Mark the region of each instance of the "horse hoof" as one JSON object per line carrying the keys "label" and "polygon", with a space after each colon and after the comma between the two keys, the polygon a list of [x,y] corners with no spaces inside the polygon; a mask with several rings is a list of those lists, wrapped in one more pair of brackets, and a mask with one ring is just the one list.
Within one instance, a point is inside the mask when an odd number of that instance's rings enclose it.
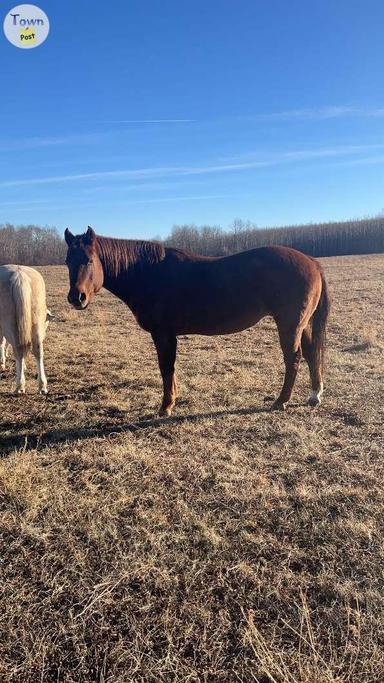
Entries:
{"label": "horse hoof", "polygon": [[311,395],[308,400],[306,404],[312,407],[316,407],[320,405],[321,403],[321,399],[317,396],[313,396]]}
{"label": "horse hoof", "polygon": [[286,405],[287,404],[276,401],[272,404],[271,409],[271,411],[285,411],[286,409]]}
{"label": "horse hoof", "polygon": [[48,393],[48,392],[47,388],[42,388],[39,390],[39,394],[42,395],[47,395]]}
{"label": "horse hoof", "polygon": [[171,416],[172,410],[173,409],[169,407],[167,408],[161,408],[159,412],[159,417],[167,417]]}
{"label": "horse hoof", "polygon": [[16,395],[20,395],[25,394],[25,388],[17,388],[15,392]]}

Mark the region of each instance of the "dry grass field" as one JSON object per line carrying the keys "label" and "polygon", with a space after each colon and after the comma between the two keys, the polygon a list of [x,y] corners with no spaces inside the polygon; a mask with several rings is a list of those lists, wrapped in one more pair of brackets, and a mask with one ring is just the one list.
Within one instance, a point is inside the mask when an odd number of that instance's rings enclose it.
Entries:
{"label": "dry grass field", "polygon": [[14,397],[14,362],[1,380],[0,471],[1,539],[0,580],[0,681],[16,683],[177,683],[381,683],[384,679],[384,306],[384,255],[323,259],[333,298],[329,332],[325,395],[321,408],[314,410],[304,406],[309,392],[308,370],[303,362],[291,407],[284,413],[271,413],[264,397],[278,393],[284,370],[273,321],[267,319],[251,330],[233,336],[181,338],[179,342],[178,379],[180,396],[172,419],[156,418],[162,386],[150,337],[138,328],[127,308],[104,291],[84,313],[73,311],[66,302],[67,274],[65,267],[40,268],[47,281],[48,303],[58,318],[49,328],[45,347],[49,396],[38,396],[31,357],[25,397]]}

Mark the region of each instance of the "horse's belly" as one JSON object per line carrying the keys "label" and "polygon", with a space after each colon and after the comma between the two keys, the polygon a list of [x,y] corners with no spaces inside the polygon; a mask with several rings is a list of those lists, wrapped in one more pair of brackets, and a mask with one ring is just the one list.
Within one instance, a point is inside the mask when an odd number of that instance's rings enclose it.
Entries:
{"label": "horse's belly", "polygon": [[141,328],[151,332],[155,329],[166,329],[177,335],[189,334],[212,335],[218,335],[236,333],[253,326],[262,318],[269,313],[257,292],[250,290],[240,284],[239,288],[217,287],[212,291],[201,290],[186,292],[181,296],[180,291],[170,292],[168,296],[154,296],[150,306],[130,306]]}
{"label": "horse's belly", "polygon": [[196,320],[185,324],[186,329],[178,333],[181,334],[221,335],[237,333],[253,326],[259,322],[267,313],[259,311],[246,314],[238,314],[231,317],[224,317],[217,320],[213,314],[210,319],[202,321]]}

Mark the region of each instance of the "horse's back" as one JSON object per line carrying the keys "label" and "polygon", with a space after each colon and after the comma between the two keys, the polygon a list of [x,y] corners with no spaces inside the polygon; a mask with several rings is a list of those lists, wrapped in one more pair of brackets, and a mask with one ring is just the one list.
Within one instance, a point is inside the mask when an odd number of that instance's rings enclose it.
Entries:
{"label": "horse's back", "polygon": [[[166,257],[158,269],[158,276],[152,282],[154,289],[148,292],[145,303],[146,310],[143,316],[136,316],[145,329],[150,329],[152,312],[157,325],[165,321],[179,333],[220,334],[238,331],[254,325],[265,315],[279,316],[284,309],[292,307],[300,311],[306,304],[312,290],[321,291],[321,278],[318,264],[312,259],[295,250],[283,247],[263,247],[219,258],[205,258],[177,250],[167,250]],[[320,295],[315,292],[314,299]]]}
{"label": "horse's back", "polygon": [[277,245],[275,246],[268,246],[251,249],[217,259],[224,267],[232,263],[242,268],[248,264],[270,271],[293,271],[302,274],[318,272],[321,270],[320,264],[313,258],[293,248]]}
{"label": "horse's back", "polygon": [[178,249],[167,248],[165,262],[168,262],[170,268],[174,268],[176,264],[184,268],[189,268],[193,271],[202,273],[207,272],[215,273],[227,269],[231,270],[242,269],[248,266],[270,269],[293,270],[299,273],[317,272],[321,271],[320,264],[313,258],[293,248],[277,245],[260,247],[228,255],[217,257],[202,256]]}
{"label": "horse's back", "polygon": [[36,293],[45,295],[45,281],[41,274],[35,269],[29,266],[11,264],[8,264],[0,266],[0,286],[2,285],[5,290],[10,287],[12,282],[19,281],[22,287],[22,282],[28,280],[32,288]]}
{"label": "horse's back", "polygon": [[280,284],[295,285],[299,284],[311,286],[315,282],[319,282],[321,275],[321,268],[319,263],[314,259],[292,248],[280,246],[270,246],[257,248],[222,257],[212,258],[201,257],[174,249],[165,260],[164,269],[168,274],[168,280],[173,282],[177,289],[183,288],[190,292],[194,290],[201,292],[205,289],[207,294],[221,290],[223,295],[235,289],[240,293],[244,289],[252,288],[254,292],[263,290],[274,283],[274,290]]}
{"label": "horse's back", "polygon": [[24,300],[23,306],[27,305],[31,308],[27,315],[31,320],[31,324],[39,336],[44,338],[45,332],[46,304],[45,283],[43,278],[39,272],[29,266],[10,264],[0,266],[0,325],[8,341],[12,342],[17,330],[17,319],[20,315],[20,308],[17,304]]}
{"label": "horse's back", "polygon": [[282,246],[271,246],[250,250],[247,260],[247,252],[240,253],[239,264],[246,272],[247,268],[254,273],[259,285],[262,298],[271,315],[276,318],[282,316],[289,318],[288,308],[292,307],[296,311],[301,311],[313,302],[316,306],[322,290],[322,269],[318,261],[293,248]]}

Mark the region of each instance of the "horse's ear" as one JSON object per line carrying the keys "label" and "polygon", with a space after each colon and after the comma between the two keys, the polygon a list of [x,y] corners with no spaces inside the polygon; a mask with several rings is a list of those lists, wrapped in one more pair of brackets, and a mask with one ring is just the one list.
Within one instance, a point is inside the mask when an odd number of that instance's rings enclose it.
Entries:
{"label": "horse's ear", "polygon": [[69,229],[70,228],[66,228],[64,234],[65,240],[68,246],[70,246],[72,243],[74,239],[74,236]]}
{"label": "horse's ear", "polygon": [[85,237],[84,242],[92,246],[95,243],[96,239],[96,234],[94,230],[89,226],[88,227],[86,234],[85,232]]}

